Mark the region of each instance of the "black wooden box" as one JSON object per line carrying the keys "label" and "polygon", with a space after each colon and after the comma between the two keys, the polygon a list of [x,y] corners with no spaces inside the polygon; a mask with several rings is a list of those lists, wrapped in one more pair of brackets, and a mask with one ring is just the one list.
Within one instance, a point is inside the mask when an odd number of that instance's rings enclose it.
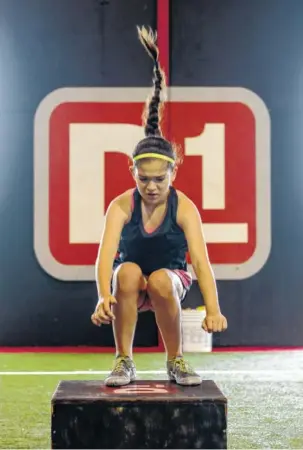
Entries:
{"label": "black wooden box", "polygon": [[183,387],[167,381],[156,381],[138,381],[125,387],[111,388],[105,386],[102,381],[60,381],[52,399],[51,432],[52,449],[112,449],[129,448],[136,449],[177,448],[187,449],[191,448],[210,449],[214,448],[219,449],[227,448],[227,400],[214,382],[206,379],[201,385],[193,387]]}

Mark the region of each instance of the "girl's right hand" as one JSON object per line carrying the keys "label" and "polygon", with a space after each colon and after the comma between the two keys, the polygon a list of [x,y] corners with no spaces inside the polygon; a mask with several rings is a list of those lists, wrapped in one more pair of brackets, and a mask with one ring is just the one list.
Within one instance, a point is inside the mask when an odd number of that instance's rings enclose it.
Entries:
{"label": "girl's right hand", "polygon": [[99,300],[96,306],[96,308],[94,312],[91,317],[92,322],[97,326],[101,326],[103,324],[110,324],[112,320],[115,320],[115,317],[112,311],[112,305],[117,303],[117,300],[111,295],[103,297]]}

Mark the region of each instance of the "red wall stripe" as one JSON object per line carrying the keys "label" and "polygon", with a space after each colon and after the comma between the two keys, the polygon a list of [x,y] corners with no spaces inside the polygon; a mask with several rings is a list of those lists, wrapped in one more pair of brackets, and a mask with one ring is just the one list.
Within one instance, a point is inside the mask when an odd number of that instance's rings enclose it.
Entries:
{"label": "red wall stripe", "polygon": [[[84,353],[114,353],[114,347],[78,346],[64,346],[60,347],[0,347],[0,354],[3,353],[75,353],[79,354]],[[223,347],[213,348],[213,352],[219,353],[224,352],[266,352],[303,351],[303,347],[292,347],[289,346],[285,347]],[[158,347],[135,347],[133,351],[137,353],[158,352],[162,352],[165,350]]]}

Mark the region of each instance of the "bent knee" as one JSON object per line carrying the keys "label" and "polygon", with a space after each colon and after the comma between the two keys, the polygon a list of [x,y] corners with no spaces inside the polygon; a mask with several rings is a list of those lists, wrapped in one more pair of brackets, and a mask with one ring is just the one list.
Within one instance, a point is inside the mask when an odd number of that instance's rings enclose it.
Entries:
{"label": "bent knee", "polygon": [[131,293],[139,291],[142,287],[143,276],[142,272],[140,268],[136,263],[127,262],[120,265],[116,270],[114,274],[113,281],[114,292]]}
{"label": "bent knee", "polygon": [[152,297],[163,298],[167,298],[173,296],[175,292],[175,287],[173,281],[168,272],[164,269],[160,269],[152,273],[149,278],[147,284],[147,290],[148,294]]}

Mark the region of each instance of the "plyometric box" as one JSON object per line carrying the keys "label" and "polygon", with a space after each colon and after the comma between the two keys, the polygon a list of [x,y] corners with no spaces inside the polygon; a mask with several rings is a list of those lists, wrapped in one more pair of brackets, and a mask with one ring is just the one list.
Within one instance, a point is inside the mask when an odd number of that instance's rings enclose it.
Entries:
{"label": "plyometric box", "polygon": [[52,399],[51,435],[52,449],[113,449],[128,448],[137,449],[141,448],[152,449],[179,448],[220,449],[227,448],[227,400],[215,383],[211,380],[205,380],[201,385],[193,387],[183,387],[167,381],[138,381],[125,387],[111,388],[105,386],[102,381],[60,381]]}

